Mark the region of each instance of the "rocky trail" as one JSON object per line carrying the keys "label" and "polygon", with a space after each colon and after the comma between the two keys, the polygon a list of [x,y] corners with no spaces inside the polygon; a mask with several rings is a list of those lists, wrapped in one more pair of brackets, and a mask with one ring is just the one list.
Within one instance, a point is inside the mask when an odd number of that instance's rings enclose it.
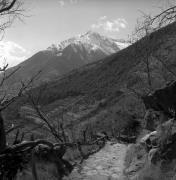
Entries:
{"label": "rocky trail", "polygon": [[107,143],[103,149],[91,156],[86,160],[82,164],[81,168],[76,168],[72,173],[69,178],[69,180],[122,180],[123,178],[124,159],[126,154],[127,146],[128,145],[123,144],[108,142]]}

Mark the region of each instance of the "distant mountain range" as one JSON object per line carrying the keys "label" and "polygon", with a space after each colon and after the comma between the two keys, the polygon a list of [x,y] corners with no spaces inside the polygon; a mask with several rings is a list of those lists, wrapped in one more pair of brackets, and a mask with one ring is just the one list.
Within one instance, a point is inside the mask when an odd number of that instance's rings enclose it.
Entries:
{"label": "distant mountain range", "polygon": [[9,73],[20,66],[20,69],[14,74],[12,78],[9,79],[7,83],[13,84],[18,82],[22,80],[26,80],[31,79],[29,78],[40,70],[43,70],[38,80],[43,82],[49,81],[54,78],[65,74],[74,69],[95,61],[99,60],[107,56],[117,52],[127,46],[129,44],[122,40],[118,40],[106,37],[99,34],[95,32],[89,31],[83,35],[79,35],[64,41],[57,44],[52,45],[45,50],[37,53],[25,61],[14,67],[7,70],[7,73]]}

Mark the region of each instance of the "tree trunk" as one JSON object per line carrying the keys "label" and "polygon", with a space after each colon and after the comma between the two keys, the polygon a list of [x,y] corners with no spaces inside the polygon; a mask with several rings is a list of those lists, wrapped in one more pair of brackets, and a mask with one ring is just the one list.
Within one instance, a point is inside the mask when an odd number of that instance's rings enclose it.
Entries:
{"label": "tree trunk", "polygon": [[34,150],[32,153],[32,172],[34,180],[39,180],[38,177],[37,169],[36,164],[36,157],[35,159]]}
{"label": "tree trunk", "polygon": [[149,63],[149,55],[147,58],[147,63],[146,61],[147,66],[147,70],[148,82],[149,88],[151,92],[152,90],[152,86],[151,77]]}
{"label": "tree trunk", "polygon": [[4,124],[4,120],[2,114],[2,112],[0,112],[0,152],[2,152],[6,147],[6,137]]}

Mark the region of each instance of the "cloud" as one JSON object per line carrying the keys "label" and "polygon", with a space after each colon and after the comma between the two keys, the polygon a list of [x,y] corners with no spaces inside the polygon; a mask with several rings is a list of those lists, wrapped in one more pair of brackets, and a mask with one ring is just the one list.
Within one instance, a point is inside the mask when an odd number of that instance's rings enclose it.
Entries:
{"label": "cloud", "polygon": [[60,7],[64,7],[65,3],[63,0],[59,0],[59,3]]}
{"label": "cloud", "polygon": [[27,59],[30,55],[30,52],[25,49],[19,45],[11,41],[3,42],[5,41],[0,41],[0,66],[2,66],[5,62],[9,64],[9,67],[15,66],[16,65]]}
{"label": "cloud", "polygon": [[98,19],[101,21],[102,21],[108,18],[106,17],[108,16],[103,16]]}
{"label": "cloud", "polygon": [[70,3],[73,4],[77,4],[78,2],[78,0],[70,0]]}
{"label": "cloud", "polygon": [[67,5],[71,4],[72,5],[77,4],[79,0],[60,0],[58,1],[60,6],[61,7],[65,7]]}
{"label": "cloud", "polygon": [[127,23],[125,19],[121,18],[115,19],[108,19],[107,16],[104,16],[100,17],[96,23],[91,25],[91,28],[95,30],[98,29],[102,29],[106,32],[119,32],[121,28],[122,29],[125,29],[127,27]]}

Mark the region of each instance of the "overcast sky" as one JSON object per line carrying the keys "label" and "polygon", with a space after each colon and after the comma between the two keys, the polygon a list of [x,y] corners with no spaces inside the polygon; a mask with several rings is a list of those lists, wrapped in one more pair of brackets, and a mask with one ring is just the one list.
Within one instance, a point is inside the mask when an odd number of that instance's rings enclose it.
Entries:
{"label": "overcast sky", "polygon": [[45,49],[53,43],[57,43],[61,41],[76,35],[85,33],[89,30],[97,31],[105,35],[120,39],[125,39],[133,31],[137,18],[141,15],[140,11],[154,14],[159,11],[159,7],[163,6],[166,2],[166,0],[24,0],[24,6],[26,10],[25,14],[30,16],[24,19],[24,23],[17,21],[13,24],[13,26],[6,31],[5,36],[3,40],[0,44],[0,52],[11,58],[11,62],[13,59],[13,65],[22,60],[32,55],[36,52]]}

